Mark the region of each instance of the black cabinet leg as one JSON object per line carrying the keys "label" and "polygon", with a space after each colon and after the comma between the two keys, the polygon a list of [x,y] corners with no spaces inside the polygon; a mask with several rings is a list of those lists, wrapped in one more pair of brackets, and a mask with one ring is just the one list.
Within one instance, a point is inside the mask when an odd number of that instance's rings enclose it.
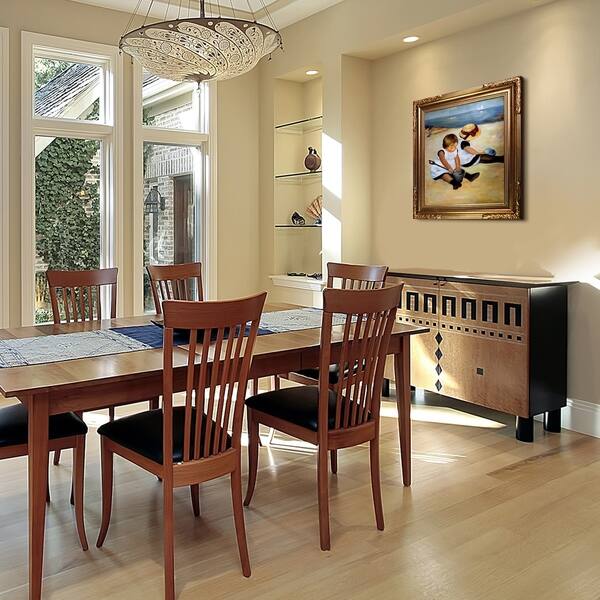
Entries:
{"label": "black cabinet leg", "polygon": [[544,429],[549,432],[560,433],[561,429],[561,408],[555,410],[546,412],[544,415]]}
{"label": "black cabinet leg", "polygon": [[383,381],[382,392],[382,396],[385,397],[390,397],[390,380],[384,377]]}
{"label": "black cabinet leg", "polygon": [[534,422],[533,417],[525,418],[517,416],[516,427],[516,439],[522,442],[528,442],[530,443],[534,441]]}

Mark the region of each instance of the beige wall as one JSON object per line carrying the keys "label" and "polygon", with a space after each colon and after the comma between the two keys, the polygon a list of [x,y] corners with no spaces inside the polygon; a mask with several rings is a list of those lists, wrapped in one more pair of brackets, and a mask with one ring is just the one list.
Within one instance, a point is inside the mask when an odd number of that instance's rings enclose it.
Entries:
{"label": "beige wall", "polygon": [[[373,117],[372,138],[373,260],[394,266],[442,269],[457,271],[548,276],[585,281],[571,289],[569,328],[569,397],[600,404],[600,280],[600,196],[594,174],[598,171],[597,158],[598,132],[596,116],[600,91],[600,54],[596,27],[600,21],[600,3],[595,0],[563,0],[524,14],[427,44],[374,62],[372,70]],[[412,100],[481,84],[520,74],[525,78],[524,141],[524,196],[525,218],[522,222],[437,222],[415,221],[412,217]]]}
{"label": "beige wall", "polygon": [[[236,296],[258,291],[258,239],[257,230],[258,208],[257,150],[258,72],[254,71],[249,75],[218,85],[217,151],[218,155],[217,195],[218,211],[218,249],[217,294],[221,297]],[[21,132],[21,68],[20,64],[21,30],[112,45],[116,45],[129,19],[127,14],[64,0],[0,0],[0,25],[10,29],[10,243],[10,323],[14,326],[20,324],[21,300],[21,257],[20,188],[21,166],[20,156]],[[125,315],[133,312],[133,283],[132,250],[127,241],[131,239],[133,227],[132,134],[132,69],[130,59],[124,58],[124,172],[125,176],[124,199],[124,262],[120,265],[123,282],[121,292]]]}

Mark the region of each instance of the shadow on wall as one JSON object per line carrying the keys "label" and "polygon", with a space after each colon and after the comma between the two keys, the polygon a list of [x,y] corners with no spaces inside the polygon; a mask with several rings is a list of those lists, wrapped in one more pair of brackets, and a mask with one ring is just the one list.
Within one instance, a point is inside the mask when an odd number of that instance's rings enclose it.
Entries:
{"label": "shadow on wall", "polygon": [[600,357],[597,352],[598,344],[600,337],[600,275],[596,275],[570,287],[569,294],[569,327],[568,336],[569,350],[568,373],[568,398],[600,404]]}

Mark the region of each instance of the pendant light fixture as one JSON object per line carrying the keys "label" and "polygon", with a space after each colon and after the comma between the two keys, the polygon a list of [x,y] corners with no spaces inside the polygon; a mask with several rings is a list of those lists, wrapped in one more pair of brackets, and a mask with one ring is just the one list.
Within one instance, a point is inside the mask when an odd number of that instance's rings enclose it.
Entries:
{"label": "pendant light fixture", "polygon": [[[264,0],[260,0],[259,12],[254,11],[250,0],[244,0],[248,10],[242,11],[233,4],[239,0],[229,0],[227,7],[217,0],[210,5],[204,0],[194,0],[193,7],[191,0],[169,0],[164,15],[164,21],[149,22],[155,0],[148,0],[147,9],[143,0],[139,0],[119,45],[123,51],[139,61],[146,70],[158,77],[175,81],[194,81],[200,83],[205,81],[230,79],[248,72],[254,68],[263,57],[282,47],[282,39],[266,6]],[[143,19],[143,25],[137,29],[129,30],[138,16]],[[177,19],[167,20],[170,11],[177,11]],[[270,23],[259,23],[257,19],[258,13]]]}

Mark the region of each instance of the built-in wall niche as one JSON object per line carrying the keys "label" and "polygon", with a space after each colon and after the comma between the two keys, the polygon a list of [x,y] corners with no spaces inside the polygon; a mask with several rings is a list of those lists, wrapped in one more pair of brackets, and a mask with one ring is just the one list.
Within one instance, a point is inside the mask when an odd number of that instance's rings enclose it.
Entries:
{"label": "built-in wall niche", "polygon": [[[322,79],[316,78],[308,81],[276,80],[274,91],[274,212],[274,250],[273,281],[275,285],[287,285],[291,283],[295,287],[313,290],[318,281],[314,278],[288,275],[292,273],[304,273],[308,276],[322,272],[322,235],[321,222],[306,208],[322,196],[322,185],[321,168],[312,173],[305,168],[305,160],[309,147],[314,148],[321,157],[322,151],[323,118],[322,113]],[[293,213],[299,213],[305,221],[303,225],[294,225],[292,218]]]}

